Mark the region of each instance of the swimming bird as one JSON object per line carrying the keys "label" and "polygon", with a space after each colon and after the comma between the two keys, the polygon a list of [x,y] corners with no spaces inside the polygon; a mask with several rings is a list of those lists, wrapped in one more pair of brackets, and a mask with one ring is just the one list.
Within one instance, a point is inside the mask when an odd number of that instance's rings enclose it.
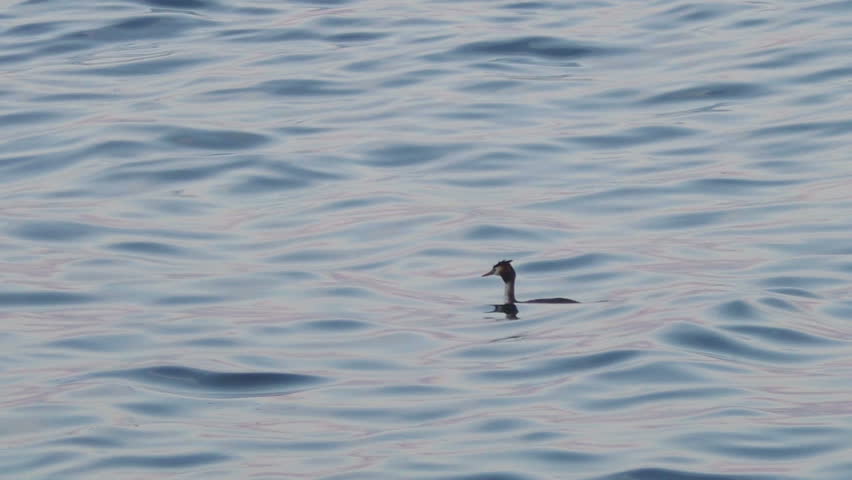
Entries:
{"label": "swimming bird", "polygon": [[523,301],[518,301],[515,296],[515,285],[516,273],[511,264],[512,260],[502,260],[494,265],[490,271],[481,276],[484,277],[494,275],[499,275],[504,282],[504,303],[513,305],[517,303],[534,303],[557,304],[564,304],[581,303],[574,300],[559,297],[553,298],[546,298]]}

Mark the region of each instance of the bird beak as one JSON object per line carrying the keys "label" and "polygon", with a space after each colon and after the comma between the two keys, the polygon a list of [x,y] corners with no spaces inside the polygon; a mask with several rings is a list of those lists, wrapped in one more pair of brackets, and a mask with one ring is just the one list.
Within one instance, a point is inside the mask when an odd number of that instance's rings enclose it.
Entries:
{"label": "bird beak", "polygon": [[494,275],[496,272],[496,268],[492,268],[491,271],[488,272],[482,275],[482,277],[491,276],[489,275]]}

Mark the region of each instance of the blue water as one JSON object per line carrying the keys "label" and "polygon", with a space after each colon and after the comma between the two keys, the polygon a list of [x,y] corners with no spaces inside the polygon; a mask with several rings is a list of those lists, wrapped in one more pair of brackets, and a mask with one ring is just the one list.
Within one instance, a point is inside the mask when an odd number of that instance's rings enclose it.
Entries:
{"label": "blue water", "polygon": [[[729,480],[847,480],[852,477],[852,69],[852,1],[735,1],[447,2],[188,0],[85,2],[30,0],[10,4],[0,12],[0,409],[0,479],[144,479]],[[515,260],[519,298],[570,297],[579,305],[518,305],[517,313],[501,308],[502,286],[496,277],[480,277],[503,257]]]}

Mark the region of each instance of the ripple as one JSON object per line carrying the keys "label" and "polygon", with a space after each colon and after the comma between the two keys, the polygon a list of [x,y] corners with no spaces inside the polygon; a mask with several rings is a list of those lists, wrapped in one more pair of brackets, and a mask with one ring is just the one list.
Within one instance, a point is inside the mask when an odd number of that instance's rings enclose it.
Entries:
{"label": "ripple", "polygon": [[552,464],[555,466],[564,466],[603,461],[603,457],[599,455],[562,450],[550,449],[535,449],[533,450],[523,450],[516,452],[512,452],[511,456],[515,456],[520,459],[531,459]]}
{"label": "ripple", "polygon": [[842,343],[833,339],[807,334],[806,333],[786,328],[742,325],[743,326],[726,326],[721,328],[726,330],[752,336],[768,342],[786,345],[811,346],[823,346]]}
{"label": "ripple", "polygon": [[387,37],[388,34],[380,32],[348,32],[328,36],[326,40],[337,43],[351,43],[375,41]]}
{"label": "ripple", "polygon": [[142,335],[123,334],[106,334],[104,335],[90,335],[67,338],[53,342],[47,345],[55,348],[59,348],[80,350],[98,352],[120,352],[128,349],[137,348],[147,343]]}
{"label": "ripple", "polygon": [[370,328],[369,324],[365,322],[353,320],[342,320],[319,320],[309,322],[303,325],[306,329],[326,332],[330,333],[354,331],[362,330],[366,328]]}
{"label": "ripple", "polygon": [[648,218],[640,222],[641,227],[655,230],[684,229],[715,225],[728,224],[735,222],[744,222],[757,217],[763,217],[779,213],[783,210],[796,209],[795,205],[784,208],[776,206],[713,210],[661,215],[656,217]]}
{"label": "ripple", "polygon": [[791,303],[781,299],[768,297],[770,298],[763,298],[759,301],[764,305],[793,312],[799,310],[796,306]]}
{"label": "ripple", "polygon": [[408,167],[418,165],[422,165],[434,161],[460,149],[460,145],[428,145],[406,144],[399,144],[395,145],[390,145],[368,152],[368,164],[381,167]]}
{"label": "ripple", "polygon": [[62,118],[62,115],[57,112],[43,112],[33,111],[31,112],[19,112],[1,115],[0,116],[0,126],[7,128],[13,128],[21,125],[36,124]]}
{"label": "ripple", "polygon": [[152,6],[173,9],[209,10],[214,8],[218,9],[221,6],[216,2],[205,0],[144,0],[144,3]]}
{"label": "ripple", "polygon": [[61,21],[43,21],[41,22],[36,22],[24,23],[10,28],[5,31],[4,35],[21,36],[25,36],[40,35],[53,32],[68,24],[67,22]]}
{"label": "ripple", "polygon": [[223,302],[228,300],[228,297],[217,295],[170,295],[158,298],[152,302],[158,305],[193,305],[215,303]]}
{"label": "ripple", "polygon": [[810,74],[804,75],[798,78],[797,81],[804,84],[820,83],[842,79],[852,76],[852,67],[835,67],[821,70]]}
{"label": "ripple", "polygon": [[503,5],[499,8],[514,10],[515,9],[539,9],[554,8],[555,6],[549,2],[531,1],[522,1]]}
{"label": "ripple", "polygon": [[751,131],[751,135],[758,138],[767,137],[774,137],[778,136],[787,137],[791,135],[806,135],[810,136],[815,135],[830,137],[831,136],[846,135],[852,132],[852,120],[842,120],[844,121],[824,122],[806,122],[786,124],[763,128]]}
{"label": "ripple", "polygon": [[566,259],[556,260],[537,261],[524,263],[523,270],[533,272],[550,272],[600,266],[616,261],[621,260],[621,256],[607,254],[589,253]]}
{"label": "ripple", "polygon": [[701,101],[714,101],[733,100],[743,98],[754,98],[767,95],[771,92],[767,88],[757,84],[747,83],[715,83],[698,86],[685,88],[664,93],[653,96],[642,101],[645,104],[662,104],[686,102]]}
{"label": "ripple", "polygon": [[816,5],[811,5],[802,8],[808,11],[823,11],[832,14],[838,14],[845,13],[851,9],[852,9],[852,3],[846,0],[836,1],[822,2]]}
{"label": "ripple", "polygon": [[455,354],[462,358],[491,358],[496,359],[530,355],[536,352],[543,352],[552,348],[545,347],[540,345],[532,345],[518,344],[512,345],[496,344],[490,345],[475,346],[463,348]]}
{"label": "ripple", "polygon": [[304,179],[273,175],[253,175],[241,179],[238,184],[233,185],[229,188],[229,192],[238,195],[255,195],[267,193],[282,192],[295,189],[301,189],[309,186],[313,183]]}
{"label": "ripple", "polygon": [[768,290],[774,293],[791,296],[814,299],[821,298],[820,296],[806,290],[798,288],[775,288]]}
{"label": "ripple", "polygon": [[681,400],[693,402],[723,396],[734,396],[740,394],[742,390],[729,388],[691,388],[687,389],[674,389],[630,396],[619,398],[600,398],[583,403],[583,408],[590,411],[606,411],[627,409],[641,406],[648,403],[657,404],[664,402],[670,406],[674,406],[676,401]]}
{"label": "ripple", "polygon": [[116,455],[80,468],[79,471],[75,469],[74,473],[83,472],[89,472],[101,470],[147,469],[151,470],[196,468],[226,461],[232,457],[219,453],[191,453],[187,454],[161,455]]}
{"label": "ripple", "polygon": [[137,242],[121,242],[112,244],[107,247],[110,249],[132,253],[152,255],[184,256],[189,253],[184,250],[170,245],[157,242],[135,241]]}
{"label": "ripple", "polygon": [[330,6],[335,5],[343,5],[352,2],[352,0],[296,0],[298,3],[302,3],[314,5]]}
{"label": "ripple", "polygon": [[684,191],[689,192],[701,191],[710,193],[730,195],[731,194],[759,194],[761,189],[768,188],[776,188],[792,186],[803,182],[795,180],[775,181],[725,177],[727,178],[710,178],[702,179],[686,182],[683,186]]}
{"label": "ripple", "polygon": [[[705,22],[734,13],[738,10],[734,5],[720,4],[683,4],[681,5],[676,5],[669,9],[658,13],[652,17],[655,22],[663,22],[669,24],[668,28],[679,28],[687,24],[695,22]],[[654,23],[654,27],[661,25]]]}
{"label": "ripple", "polygon": [[532,480],[534,477],[514,473],[495,471],[488,471],[488,472],[466,475],[435,477],[440,480]]}
{"label": "ripple", "polygon": [[760,69],[772,69],[790,67],[799,65],[810,62],[818,58],[823,53],[818,51],[800,52],[790,52],[784,49],[763,53],[771,58],[746,65],[747,68]]}
{"label": "ripple", "polygon": [[11,229],[9,233],[15,236],[29,240],[55,242],[65,242],[81,240],[103,234],[109,230],[91,225],[82,223],[66,221],[32,221],[25,222]]}
{"label": "ripple", "polygon": [[725,456],[726,458],[773,459],[801,459],[819,455],[838,449],[837,444],[826,440],[820,441],[809,437],[814,437],[814,432],[807,432],[803,429],[792,438],[787,431],[780,435],[779,428],[751,433],[713,433],[709,432],[698,435],[683,435],[673,440],[678,444],[685,445],[694,449],[706,451]]}
{"label": "ripple", "polygon": [[94,68],[76,69],[72,72],[76,74],[110,76],[130,76],[161,75],[175,72],[176,71],[203,63],[203,60],[192,58],[171,58],[167,59],[126,61],[122,64],[108,67]]}
{"label": "ripple", "polygon": [[790,276],[780,276],[763,279],[760,282],[761,285],[775,287],[791,287],[793,292],[797,292],[802,296],[808,296],[811,298],[819,298],[813,293],[803,289],[803,287],[817,288],[827,286],[833,286],[846,283],[846,281],[840,278],[820,277]]}
{"label": "ripple", "polygon": [[492,92],[502,90],[508,90],[514,87],[519,87],[523,85],[522,82],[505,80],[499,81],[486,81],[464,86],[459,88],[460,91],[469,92]]}
{"label": "ripple", "polygon": [[482,433],[499,433],[515,431],[529,427],[529,422],[527,421],[515,418],[496,418],[494,419],[489,419],[477,425],[471,430]]}
{"label": "ripple", "polygon": [[695,372],[695,364],[672,364],[668,362],[655,362],[644,365],[618,370],[599,373],[595,376],[604,381],[610,381],[618,383],[640,384],[653,383],[692,383],[706,380],[705,376]]}
{"label": "ripple", "polygon": [[465,238],[472,240],[515,239],[536,239],[540,237],[533,232],[520,229],[486,225],[472,228],[467,231],[464,235]]}
{"label": "ripple", "polygon": [[717,311],[719,315],[725,318],[758,320],[762,318],[759,310],[755,308],[747,302],[740,300],[736,300],[727,302],[717,307]]}
{"label": "ripple", "polygon": [[162,39],[177,35],[194,28],[212,25],[210,21],[198,16],[183,16],[163,14],[148,14],[123,19],[112,23],[106,26],[73,36],[77,37],[86,36],[98,42],[115,42],[145,39]]}
{"label": "ripple", "polygon": [[268,136],[247,132],[220,130],[206,130],[198,129],[180,128],[175,129],[164,137],[165,141],[175,145],[201,149],[220,150],[237,150],[253,148],[269,141]]}
{"label": "ripple", "polygon": [[77,459],[80,455],[76,453],[67,452],[46,452],[22,456],[1,455],[0,458],[4,464],[4,471],[13,474],[17,473],[26,474],[39,471]]}
{"label": "ripple", "polygon": [[449,394],[456,389],[450,389],[438,387],[421,385],[398,385],[394,386],[389,386],[374,390],[370,393],[379,397],[386,398],[403,396],[414,396],[418,397],[435,396],[440,396]]}
{"label": "ripple", "polygon": [[51,443],[58,444],[64,444],[98,448],[114,448],[123,446],[123,442],[121,442],[116,439],[104,436],[84,435],[75,435],[77,436],[59,439]]}
{"label": "ripple", "polygon": [[790,477],[780,477],[777,475],[754,475],[732,474],[717,474],[701,473],[682,470],[677,470],[658,468],[640,468],[620,472],[610,475],[595,478],[595,480],[659,480],[663,479],[670,480],[783,480]]}
{"label": "ripple", "polygon": [[98,297],[88,294],[54,291],[22,291],[18,292],[4,292],[0,293],[0,306],[5,307],[46,307],[59,306],[89,303],[97,301]]}
{"label": "ripple", "polygon": [[339,82],[313,79],[288,79],[263,82],[253,87],[234,89],[226,89],[213,91],[209,94],[216,95],[229,95],[254,92],[264,93],[269,95],[293,97],[316,96],[323,96],[354,95],[362,92],[361,90],[348,87]]}
{"label": "ripple", "polygon": [[655,229],[686,229],[719,223],[725,218],[725,212],[717,211],[701,212],[679,214],[665,215],[649,221],[647,220],[643,222],[646,228]]}
{"label": "ripple", "polygon": [[[36,155],[11,155],[0,158],[0,182],[7,183],[19,181],[32,176],[40,176],[68,169],[85,159],[85,152],[75,151],[67,151],[62,153],[55,153],[47,152]],[[14,143],[10,141],[7,145],[7,151],[12,152],[16,150]],[[21,143],[28,143],[30,139],[23,139]]]}
{"label": "ripple", "polygon": [[191,393],[209,396],[244,397],[288,394],[328,380],[317,376],[286,373],[241,373],[217,372],[178,366],[159,366],[135,369],[106,371],[90,374],[95,377],[120,378],[144,384],[173,393]]}
{"label": "ripple", "polygon": [[509,55],[539,57],[553,59],[573,59],[591,56],[609,55],[624,52],[626,50],[612,47],[606,47],[554,37],[542,36],[529,36],[503,40],[491,40],[470,42],[456,48],[447,53],[451,57],[473,58]]}
{"label": "ripple", "polygon": [[[244,29],[233,29],[220,31],[217,35],[230,41],[243,42],[256,42],[260,43],[293,41],[320,40],[321,36],[314,31],[306,29],[292,28],[262,29],[246,28]],[[210,93],[219,93],[234,92],[238,90],[227,90],[216,91]]]}
{"label": "ripple", "polygon": [[513,381],[562,375],[608,367],[632,360],[639,356],[641,352],[632,350],[613,350],[607,352],[558,358],[540,362],[530,367],[522,368],[495,370],[484,370],[473,376],[478,379],[492,381]]}
{"label": "ripple", "polygon": [[663,126],[644,126],[613,134],[603,135],[579,136],[570,138],[569,140],[583,145],[588,147],[599,148],[622,148],[656,142],[673,140],[696,134],[696,130],[681,127]]}
{"label": "ripple", "polygon": [[755,361],[778,363],[795,363],[813,359],[813,357],[798,354],[759,348],[734,339],[720,332],[696,325],[680,323],[668,329],[661,337],[668,343],[688,349],[713,355],[718,355]]}
{"label": "ripple", "polygon": [[105,170],[100,177],[95,181],[104,188],[114,187],[117,183],[132,184],[149,183],[155,185],[163,185],[171,183],[188,183],[213,177],[255,165],[249,160],[215,159],[206,159],[203,165],[192,166],[190,162],[169,160],[163,161],[129,162],[119,166]]}

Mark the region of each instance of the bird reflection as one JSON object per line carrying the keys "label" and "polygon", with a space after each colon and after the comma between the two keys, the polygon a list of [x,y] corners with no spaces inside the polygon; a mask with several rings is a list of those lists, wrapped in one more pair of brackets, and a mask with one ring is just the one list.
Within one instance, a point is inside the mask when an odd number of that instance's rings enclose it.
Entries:
{"label": "bird reflection", "polygon": [[505,304],[498,304],[492,305],[493,308],[494,309],[486,313],[492,313],[497,312],[505,314],[507,320],[517,320],[518,318],[517,314],[519,313],[519,310],[515,304],[511,303],[507,303]]}

